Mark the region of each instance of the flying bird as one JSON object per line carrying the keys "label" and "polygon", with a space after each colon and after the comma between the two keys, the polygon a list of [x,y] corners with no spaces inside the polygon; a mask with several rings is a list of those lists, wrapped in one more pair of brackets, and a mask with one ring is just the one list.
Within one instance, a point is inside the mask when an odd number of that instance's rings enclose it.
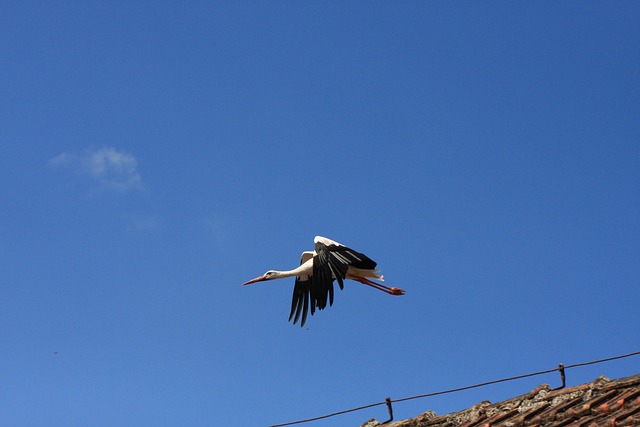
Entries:
{"label": "flying bird", "polygon": [[334,293],[333,283],[336,279],[341,290],[345,279],[351,279],[392,295],[405,295],[405,290],[398,288],[386,286],[372,280],[383,281],[383,277],[376,268],[377,263],[365,255],[327,238],[316,235],[314,239],[314,251],[306,251],[302,253],[299,267],[286,271],[270,270],[262,275],[242,284],[243,286],[258,282],[295,276],[295,282],[289,319],[294,324],[300,319],[300,327],[304,326],[309,310],[313,316],[316,309],[321,310],[325,308],[328,302],[330,307],[333,303]]}

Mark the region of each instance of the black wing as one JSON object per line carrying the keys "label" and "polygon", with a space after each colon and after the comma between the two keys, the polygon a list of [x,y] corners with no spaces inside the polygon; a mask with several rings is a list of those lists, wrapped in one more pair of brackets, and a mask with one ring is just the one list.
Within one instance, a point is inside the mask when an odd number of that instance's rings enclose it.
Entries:
{"label": "black wing", "polygon": [[[294,325],[299,319],[302,314],[301,327],[305,324],[309,306],[310,282],[308,278],[306,280],[302,280],[298,277],[296,277],[292,299],[291,310],[289,318],[289,322],[293,318]],[[312,314],[315,310],[315,307],[312,308]]]}
{"label": "black wing", "polygon": [[[311,314],[313,314],[317,305],[317,301],[315,296],[317,293],[312,283],[312,277],[308,276],[296,276],[296,277],[292,299],[289,321],[293,320],[294,325],[301,318],[301,328],[305,324],[310,305],[311,307]],[[301,265],[314,256],[314,252],[303,252],[300,263]]]}
{"label": "black wing", "polygon": [[333,302],[333,279],[320,275],[316,275],[316,269],[314,266],[314,274],[311,276],[296,277],[292,299],[289,321],[293,320],[294,325],[300,318],[301,322],[300,327],[304,326],[309,310],[313,316],[316,309],[321,310],[325,308],[328,300],[331,306]]}
{"label": "black wing", "polygon": [[349,265],[361,269],[374,269],[377,263],[369,258],[365,255],[338,243],[318,236],[315,240],[315,250],[317,254],[314,263],[314,277],[316,273],[316,269],[323,271],[322,275],[327,275],[331,278],[332,276],[336,278],[341,289],[343,289],[343,284]]}
{"label": "black wing", "polygon": [[[312,276],[301,276],[296,278],[292,299],[291,310],[289,320],[293,320],[294,324],[301,319],[301,326],[304,326],[309,310],[314,314],[316,309],[323,310],[328,302],[330,307],[333,303],[334,295],[333,281],[337,280],[341,290],[349,266],[364,269],[374,269],[377,264],[365,255],[326,238],[316,237],[315,242],[315,252]],[[302,264],[311,256],[309,252],[305,252],[301,261]]]}

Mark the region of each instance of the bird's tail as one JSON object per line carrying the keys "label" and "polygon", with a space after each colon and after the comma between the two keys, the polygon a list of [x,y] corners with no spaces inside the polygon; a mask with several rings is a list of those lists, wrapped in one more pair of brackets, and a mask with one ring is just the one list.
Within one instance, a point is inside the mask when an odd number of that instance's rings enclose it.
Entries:
{"label": "bird's tail", "polygon": [[349,272],[355,276],[370,278],[380,281],[384,281],[384,277],[378,269],[373,270],[367,269],[360,269],[352,267],[349,267]]}

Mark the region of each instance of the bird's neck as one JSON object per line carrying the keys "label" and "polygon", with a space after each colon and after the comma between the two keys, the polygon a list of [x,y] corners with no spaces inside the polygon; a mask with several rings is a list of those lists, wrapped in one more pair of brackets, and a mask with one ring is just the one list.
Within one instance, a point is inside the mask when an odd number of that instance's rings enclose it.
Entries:
{"label": "bird's neck", "polygon": [[282,278],[295,276],[308,275],[312,266],[310,263],[305,263],[294,269],[290,270],[282,271],[275,270],[278,275],[278,278]]}
{"label": "bird's neck", "polygon": [[272,270],[277,274],[277,278],[285,278],[295,276],[297,275],[297,271],[295,271],[299,269],[296,269],[292,270],[281,271],[277,270]]}

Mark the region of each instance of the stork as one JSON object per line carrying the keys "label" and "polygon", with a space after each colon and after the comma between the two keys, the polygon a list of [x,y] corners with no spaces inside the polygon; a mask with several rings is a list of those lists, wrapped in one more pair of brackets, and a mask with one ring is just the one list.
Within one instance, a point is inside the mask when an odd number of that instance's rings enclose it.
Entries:
{"label": "stork", "polygon": [[299,267],[288,271],[270,270],[260,276],[246,282],[242,286],[258,282],[296,276],[289,319],[294,324],[301,318],[300,327],[305,325],[309,308],[312,316],[316,309],[321,310],[325,308],[328,301],[330,307],[333,303],[334,294],[333,281],[336,280],[342,290],[344,278],[354,280],[391,295],[404,295],[406,291],[399,288],[386,286],[372,280],[383,281],[383,277],[376,268],[377,263],[365,255],[327,238],[316,235],[314,239],[314,251],[306,251],[302,253]]}

